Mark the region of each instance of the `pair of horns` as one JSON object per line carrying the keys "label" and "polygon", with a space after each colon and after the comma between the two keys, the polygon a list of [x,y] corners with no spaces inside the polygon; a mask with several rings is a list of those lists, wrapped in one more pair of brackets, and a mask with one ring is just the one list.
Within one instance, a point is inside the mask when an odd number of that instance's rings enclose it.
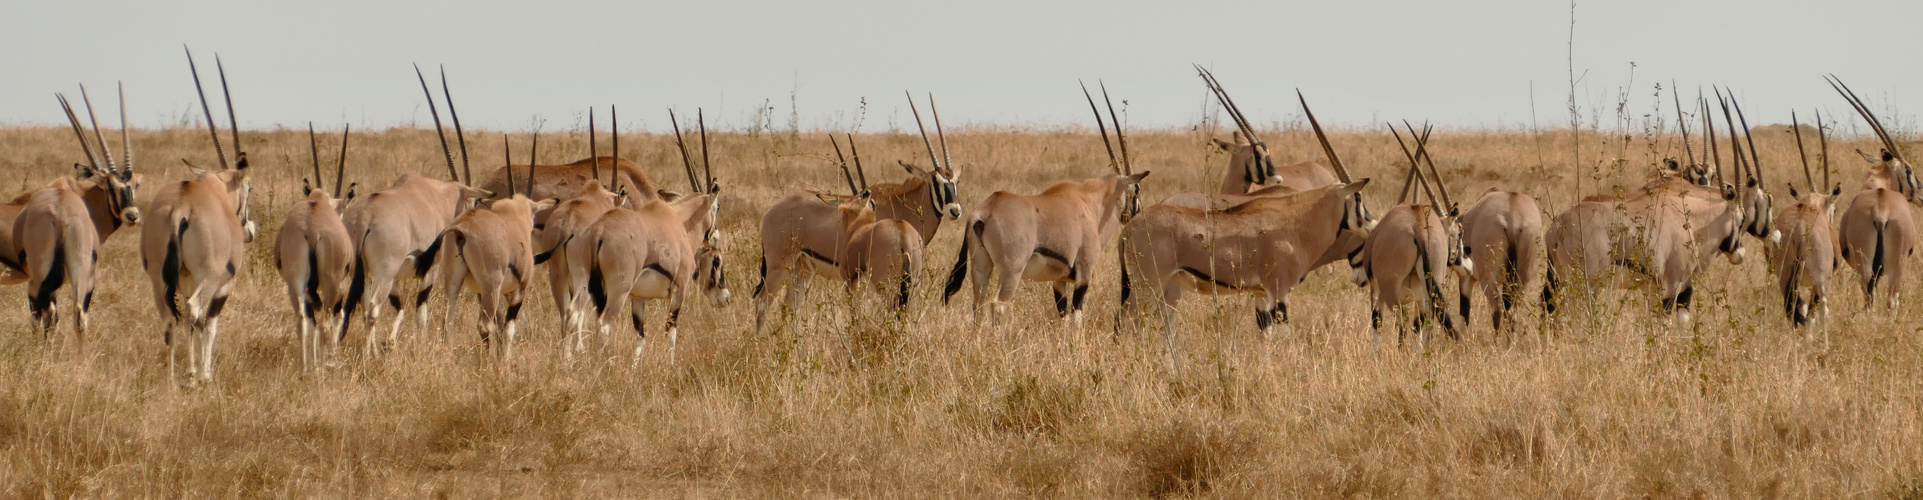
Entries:
{"label": "pair of horns", "polygon": [[680,128],[678,119],[671,107],[669,112],[676,138],[676,144],[679,149],[684,165],[684,169],[691,186],[695,192],[704,194],[712,192],[715,185],[712,175],[708,143],[708,135],[705,128],[705,120],[703,111],[698,107],[697,112],[697,124],[699,131],[701,144],[701,156],[702,160],[699,175],[696,169]]}
{"label": "pair of horns", "polygon": [[1673,79],[1671,88],[1673,101],[1675,105],[1679,128],[1688,163],[1691,165],[1697,164],[1690,141],[1687,121],[1681,107],[1680,102],[1679,92]]}
{"label": "pair of horns", "polygon": [[916,119],[918,128],[931,161],[937,170],[953,170],[952,159],[949,152],[936,104],[931,92],[928,97],[937,129],[937,137],[941,146],[941,157],[937,159],[933,144],[930,142],[917,108],[911,94],[904,90],[911,106],[911,111]]}
{"label": "pair of horns", "polygon": [[460,122],[449,92],[444,65],[440,72],[443,93],[454,125],[461,154],[461,174],[456,174],[453,153],[445,137],[444,129],[437,110],[434,97],[417,63],[414,68],[426,96],[431,115],[435,123],[437,135],[443,149],[447,167],[451,178],[456,182],[471,183],[472,181],[467,149]]}
{"label": "pair of horns", "polygon": [[[618,109],[611,103],[610,108],[610,118],[612,130],[612,139],[613,157],[607,186],[612,186],[618,179],[618,172],[617,167],[620,156],[619,141]],[[595,115],[592,107],[590,107],[588,116],[589,160],[591,168],[591,173],[596,182],[600,182],[600,175],[598,149],[596,142],[595,124],[594,119]]]}
{"label": "pair of horns", "polygon": [[[1407,178],[1414,180],[1414,184],[1420,185],[1430,201],[1430,205],[1440,214],[1444,212],[1444,206],[1456,207],[1433,161],[1433,155],[1425,149],[1434,127],[1426,123],[1424,129],[1418,134],[1411,124],[1405,120],[1405,127],[1417,144],[1416,149],[1412,154],[1392,124],[1387,124],[1412,166]],[[1405,179],[1402,197],[1397,200],[1399,205],[1412,193],[1409,180]],[[1425,164],[1428,170],[1428,177],[1424,177],[1421,171]],[[1429,179],[1433,178],[1433,191]]]}
{"label": "pair of horns", "polygon": [[1263,141],[1256,135],[1255,130],[1248,122],[1245,117],[1210,71],[1198,64],[1192,64],[1220,105],[1226,110],[1241,132],[1250,140],[1252,145],[1264,145]]}
{"label": "pair of horns", "polygon": [[[1733,91],[1726,87],[1721,89],[1728,94],[1728,106],[1735,109],[1736,123],[1729,124],[1733,128],[1740,123],[1742,132],[1741,143],[1737,142],[1736,132],[1732,130],[1731,135],[1732,145],[1739,167],[1747,167],[1742,173],[1751,176],[1759,186],[1763,185],[1762,168],[1754,146],[1753,135]],[[1743,156],[1743,148],[1746,144],[1748,152],[1747,160]],[[1726,122],[1730,121],[1727,107],[1725,113]],[[1717,96],[1722,99],[1721,92]]]}
{"label": "pair of horns", "polygon": [[1095,116],[1099,131],[1110,160],[1111,170],[1120,175],[1133,175],[1132,163],[1129,157],[1123,128],[1107,92],[1104,83],[1098,80],[1098,86],[1104,94],[1104,101],[1107,105],[1109,122],[1113,124],[1116,134],[1116,141],[1122,154],[1118,157],[1116,151],[1116,147],[1111,145],[1103,121],[1102,111],[1097,107],[1084,83],[1078,81]]}
{"label": "pair of horns", "polygon": [[[1810,164],[1805,148],[1803,138],[1800,132],[1800,123],[1793,109],[1791,113],[1793,134],[1796,140],[1799,154],[1807,184],[1812,192],[1819,191],[1810,168]],[[1823,171],[1823,186],[1829,186],[1831,181],[1827,159],[1827,146],[1826,129],[1819,109],[1816,115],[1820,151],[1819,152],[1820,165]]]}
{"label": "pair of horns", "polygon": [[[193,76],[197,92],[221,166],[224,170],[230,166],[227,162],[217,129],[201,83],[199,75],[190,50],[183,46],[190,66],[190,72]],[[228,113],[232,140],[236,155],[235,162],[231,165],[235,168],[244,168],[246,164],[245,155],[239,139],[237,123],[229,89],[224,73],[224,66],[216,53],[216,64]]]}
{"label": "pair of horns", "polygon": [[1846,99],[1859,114],[1867,121],[1882,143],[1885,150],[1899,160],[1907,162],[1891,136],[1877,118],[1863,101],[1837,77],[1833,74],[1825,76],[1826,81]]}
{"label": "pair of horns", "polygon": [[[343,131],[341,149],[338,161],[333,193],[334,197],[338,198],[342,195],[345,160],[350,129],[349,125],[343,124]],[[323,181],[319,159],[317,140],[312,122],[309,122],[310,148],[314,180],[317,189],[325,190],[325,185]]]}
{"label": "pair of horns", "polygon": [[1322,128],[1310,109],[1300,90],[1296,89],[1299,101],[1307,118],[1310,122],[1318,140],[1325,153],[1328,157],[1339,179],[1344,183],[1350,183],[1354,181],[1333,149]]}
{"label": "pair of horns", "polygon": [[[528,196],[532,199],[535,182],[536,169],[538,164],[537,156],[538,154],[539,124],[537,123],[531,138],[528,166],[528,173],[524,188]],[[511,148],[508,134],[504,133],[503,137],[505,166],[506,170],[507,194],[510,198],[516,192],[511,157]]]}
{"label": "pair of horns", "polygon": [[89,167],[95,171],[110,174],[133,171],[134,161],[129,135],[124,94],[124,84],[119,84],[122,154],[124,166],[116,166],[115,160],[100,128],[89,97],[84,85],[79,86],[101,157],[105,159],[107,165],[105,169],[100,166],[95,155],[94,146],[87,141],[82,126],[78,120],[68,100],[61,94],[55,95],[65,112],[88,159]]}
{"label": "pair of horns", "polygon": [[[845,134],[849,144],[849,151],[854,163],[854,174],[851,176],[848,158],[843,156],[839,144],[831,133],[829,137],[834,148],[839,165],[850,190],[851,196],[859,196],[864,192],[868,191],[869,186],[865,176],[865,171],[860,162],[854,139],[851,133]],[[859,186],[855,176],[859,176]]]}

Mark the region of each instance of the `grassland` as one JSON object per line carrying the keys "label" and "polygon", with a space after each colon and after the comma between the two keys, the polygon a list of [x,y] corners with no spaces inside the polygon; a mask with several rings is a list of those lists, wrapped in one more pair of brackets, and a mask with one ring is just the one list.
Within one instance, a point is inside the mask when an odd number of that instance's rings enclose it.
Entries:
{"label": "grassland", "polygon": [[[1465,339],[1424,350],[1370,348],[1366,296],[1338,265],[1314,274],[1292,296],[1293,323],[1273,338],[1259,338],[1241,298],[1187,300],[1182,309],[1183,370],[1170,370],[1159,337],[1110,333],[1116,295],[1113,263],[1098,270],[1086,327],[1061,325],[1042,286],[1025,289],[1007,324],[975,325],[965,305],[941,306],[934,283],[956,255],[958,231],[946,225],[928,249],[929,273],[911,306],[921,320],[891,328],[835,286],[818,282],[801,330],[756,335],[748,295],[756,280],[759,215],[787,190],[841,187],[821,134],[729,132],[715,137],[715,174],[728,188],[722,234],[737,300],[723,310],[696,303],[685,313],[677,364],[658,348],[634,371],[624,361],[563,367],[556,354],[561,322],[543,285],[530,297],[520,363],[498,376],[483,359],[469,312],[449,328],[451,343],[412,331],[391,358],[369,360],[347,347],[340,367],[318,377],[299,376],[293,316],[273,267],[271,240],[307,169],[306,137],[287,129],[243,134],[257,173],[253,202],[263,230],[223,321],[217,384],[188,391],[169,383],[158,317],[136,254],[136,231],[118,232],[105,246],[92,337],[52,345],[31,333],[23,286],[0,294],[0,497],[290,496],[353,497],[491,496],[1078,497],[1190,495],[1234,497],[1914,497],[1923,493],[1923,322],[1902,311],[1865,310],[1854,271],[1838,272],[1829,343],[1787,326],[1762,258],[1735,267],[1719,259],[1698,281],[1696,323],[1675,327],[1654,313],[1653,293],[1635,284],[1586,299],[1542,332],[1545,342],[1498,337],[1480,314]],[[1557,212],[1578,195],[1605,192],[1680,149],[1642,133],[1442,130],[1432,146],[1459,200],[1494,185],[1530,193]],[[995,190],[1034,191],[1058,179],[1098,174],[1107,160],[1090,131],[964,126],[951,141],[969,205]],[[1129,137],[1148,199],[1216,186],[1225,160],[1205,147],[1202,131],[1143,131]],[[346,176],[366,193],[407,171],[444,175],[432,131],[396,129],[356,135]],[[79,156],[65,128],[0,128],[0,192],[19,193],[61,175]],[[213,164],[204,129],[135,130],[145,187],[187,176],[179,158]],[[1380,131],[1348,130],[1332,139],[1357,176],[1394,178],[1402,152]],[[873,179],[898,178],[894,160],[921,158],[919,137],[870,133],[859,138]],[[682,185],[669,137],[632,133],[622,151],[670,185]],[[1758,144],[1780,207],[1787,181],[1801,179],[1787,135],[1763,134]],[[1283,163],[1321,157],[1311,134],[1288,128],[1267,133]],[[1835,145],[1837,180],[1853,191],[1862,177],[1851,149],[1873,142],[1853,137]],[[555,162],[585,156],[586,140],[544,136],[542,157]],[[470,134],[476,166],[500,164],[499,134]],[[1378,211],[1393,198],[1391,181],[1366,193]],[[1539,333],[1532,299],[1525,334]]]}

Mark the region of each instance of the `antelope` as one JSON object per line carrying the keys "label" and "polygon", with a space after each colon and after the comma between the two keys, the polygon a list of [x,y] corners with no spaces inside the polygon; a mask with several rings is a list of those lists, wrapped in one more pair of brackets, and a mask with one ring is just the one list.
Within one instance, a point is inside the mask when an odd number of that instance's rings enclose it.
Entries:
{"label": "antelope", "polygon": [[[1121,224],[1127,224],[1135,211],[1140,183],[1150,172],[1134,173],[1125,155],[1118,159],[1110,149],[1110,174],[1079,181],[1069,180],[1057,182],[1036,195],[1022,195],[999,190],[991,194],[966,218],[964,242],[943,291],[944,304],[960,289],[965,279],[973,278],[974,316],[979,324],[984,303],[990,301],[989,287],[997,281],[1000,286],[991,303],[996,322],[1006,317],[1007,309],[1022,281],[1050,282],[1058,315],[1080,325],[1090,274],[1099,259],[1104,245]],[[1111,120],[1115,120],[1119,138],[1122,132],[1111,103]],[[1105,131],[1102,136],[1106,150],[1108,143]],[[972,273],[969,261],[976,261]]]}
{"label": "antelope", "polygon": [[1294,191],[1303,191],[1338,183],[1338,178],[1328,168],[1312,161],[1308,161],[1277,167],[1269,149],[1209,70],[1195,64],[1196,70],[1223,109],[1227,111],[1238,127],[1230,141],[1211,139],[1213,145],[1220,150],[1229,153],[1229,164],[1220,188],[1220,194],[1227,195],[1247,194],[1267,187],[1285,186]]}
{"label": "antelope", "polygon": [[1542,212],[1534,198],[1526,194],[1489,188],[1460,217],[1462,243],[1467,248],[1467,261],[1484,263],[1458,281],[1458,302],[1459,314],[1466,329],[1471,323],[1471,291],[1479,286],[1491,313],[1491,327],[1498,331],[1503,328],[1522,291],[1533,287],[1543,245],[1544,234]]}
{"label": "antelope", "polygon": [[[1822,138],[1824,163],[1824,186],[1834,186],[1828,194],[1822,192],[1811,173],[1800,130],[1800,124],[1792,111],[1792,124],[1808,192],[1800,194],[1793,183],[1788,185],[1794,204],[1784,208],[1777,218],[1782,225],[1783,237],[1779,246],[1772,254],[1772,267],[1776,272],[1786,315],[1796,327],[1807,325],[1816,317],[1827,318],[1828,281],[1838,266],[1840,257],[1838,235],[1832,221],[1835,214],[1835,201],[1841,194],[1841,184],[1831,185],[1828,173],[1826,137]],[[1809,290],[1809,298],[1803,298],[1801,290],[1806,286]]]}
{"label": "antelope", "polygon": [[1744,206],[1734,202],[1737,196],[1734,186],[1724,185],[1721,200],[1707,200],[1670,189],[1645,190],[1626,200],[1607,196],[1592,196],[1578,203],[1556,217],[1546,231],[1548,268],[1542,294],[1545,313],[1557,312],[1556,292],[1568,276],[1591,283],[1603,277],[1611,265],[1619,265],[1647,276],[1659,285],[1662,311],[1675,314],[1686,324],[1693,295],[1693,275],[1720,252],[1734,265],[1742,264],[1746,252],[1740,243],[1744,217]]}
{"label": "antelope", "polygon": [[[548,270],[550,289],[558,311],[568,311],[573,299],[573,278],[570,274],[565,243],[616,206],[632,206],[629,187],[623,186],[611,191],[600,181],[598,165],[589,163],[590,170],[574,176],[575,191],[557,199],[564,199],[547,212],[536,212],[536,265],[545,265]],[[543,176],[530,159],[529,172],[532,180],[522,188],[537,193],[562,190],[539,187],[540,179],[557,179],[561,176],[550,174]],[[642,201],[662,196],[673,198],[679,195],[661,191],[643,176],[632,178],[646,180],[649,186],[640,189],[644,193],[657,193],[653,197],[644,195]],[[590,156],[598,159],[593,132],[593,112],[590,108]],[[620,157],[617,121],[610,167]],[[540,166],[548,171],[570,167]],[[612,170],[616,181],[624,174]],[[632,170],[638,176],[640,171],[637,163]],[[508,139],[504,134],[504,151]],[[691,160],[683,155],[684,164]],[[512,166],[502,168],[511,171]]]}
{"label": "antelope", "polygon": [[[441,232],[413,264],[416,274],[426,277],[427,284],[420,294],[424,301],[439,283],[446,298],[446,318],[452,318],[464,286],[471,286],[476,290],[479,307],[478,329],[483,345],[491,349],[497,368],[510,363],[512,346],[516,339],[519,312],[532,283],[535,257],[531,239],[534,233],[534,213],[553,207],[552,200],[531,200],[510,182],[506,187],[509,196],[486,204],[485,208],[467,211]],[[531,147],[530,166],[535,163]],[[529,182],[535,177],[530,170]]]}
{"label": "antelope", "polygon": [[674,363],[681,307],[694,287],[698,286],[718,308],[726,304],[730,297],[719,249],[715,245],[715,229],[720,200],[720,187],[707,173],[705,187],[697,183],[696,195],[675,201],[650,200],[633,209],[615,208],[565,244],[576,290],[569,314],[575,323],[564,346],[569,362],[581,347],[589,321],[604,339],[623,305],[628,305],[631,323],[637,336],[631,366],[638,366],[646,344],[645,314],[647,301],[664,298],[670,302],[666,328],[670,343],[670,364]]}
{"label": "antelope", "polygon": [[[839,205],[842,216],[840,232],[846,239],[841,246],[840,276],[852,295],[864,276],[875,291],[883,293],[895,291],[894,309],[898,316],[905,312],[908,305],[912,285],[923,269],[923,240],[912,224],[899,219],[879,219],[871,193],[864,185],[856,197]],[[846,177],[848,167],[845,161],[840,164]],[[860,176],[865,183],[865,173]]]}
{"label": "antelope", "polygon": [[51,338],[56,321],[57,291],[71,281],[75,307],[75,333],[83,341],[87,331],[99,246],[121,225],[138,223],[139,209],[133,205],[133,191],[140,181],[133,171],[134,163],[126,120],[124,86],[121,91],[121,129],[124,165],[118,167],[106,142],[83,86],[82,93],[106,169],[100,167],[65,96],[57,96],[89,161],[86,166],[75,164],[74,175],[60,177],[45,187],[21,195],[11,204],[6,242],[10,254],[0,256],[8,267],[16,269],[29,284],[29,306],[43,335]]}
{"label": "antelope", "polygon": [[[1432,319],[1440,322],[1443,329],[1452,339],[1460,337],[1444,303],[1439,275],[1446,267],[1463,276],[1473,272],[1473,262],[1462,245],[1460,214],[1431,162],[1430,169],[1435,178],[1433,190],[1421,170],[1421,158],[1427,142],[1418,140],[1418,151],[1412,155],[1404,145],[1403,151],[1410,161],[1409,178],[1429,195],[1429,205],[1406,203],[1411,194],[1406,182],[1396,205],[1383,214],[1370,231],[1360,253],[1351,259],[1356,285],[1369,285],[1372,297],[1370,323],[1372,343],[1379,345],[1379,326],[1385,310],[1392,310],[1404,317],[1411,288],[1421,286],[1416,294],[1419,304],[1412,323],[1421,341],[1424,327]],[[1400,345],[1406,322],[1397,321],[1398,341]],[[1416,137],[1412,125],[1408,130]]]}
{"label": "antelope", "polygon": [[[189,63],[222,170],[200,172],[194,180],[165,183],[146,208],[154,223],[142,225],[141,253],[159,312],[169,320],[162,335],[169,347],[169,373],[176,373],[176,346],[172,337],[175,328],[184,328],[188,346],[188,375],[193,384],[212,382],[219,316],[246,261],[246,244],[252,242],[258,230],[248,208],[250,188],[246,153],[242,150],[230,96],[225,99],[236,156],[230,169],[189,51]],[[229,96],[222,66],[217,56],[217,70],[221,75],[223,96]],[[177,298],[183,288],[188,291],[184,314]]]}
{"label": "antelope", "polygon": [[[374,330],[382,314],[382,299],[394,308],[396,314],[388,334],[388,345],[395,344],[407,313],[402,298],[395,291],[396,281],[408,265],[416,263],[428,248],[468,205],[467,200],[490,198],[494,193],[465,185],[454,166],[452,150],[445,139],[432,94],[428,92],[429,109],[435,116],[436,131],[442,145],[450,180],[437,180],[413,172],[405,173],[386,188],[348,207],[342,218],[354,245],[353,271],[342,314],[344,318],[351,318],[357,307],[364,307],[369,330],[365,340],[365,351],[370,355],[378,354],[379,334]],[[423,291],[412,301],[418,311],[426,300],[427,284],[423,283]],[[418,320],[424,330],[428,318],[422,311]],[[464,145],[464,134],[457,128],[457,139]],[[417,278],[426,278],[418,271],[410,274]],[[423,91],[428,90],[422,76]]]}
{"label": "antelope", "polygon": [[1855,194],[1841,218],[1840,249],[1842,256],[1858,274],[1864,291],[1866,309],[1874,304],[1878,284],[1886,277],[1890,279],[1886,301],[1892,311],[1898,306],[1909,257],[1914,251],[1918,233],[1910,205],[1923,205],[1923,191],[1912,166],[1902,155],[1894,140],[1867,106],[1835,76],[1827,76],[1828,81],[1852,106],[1878,136],[1883,148],[1879,156],[1857,151],[1869,165],[1868,174],[1860,190]]}
{"label": "antelope", "polygon": [[[785,290],[786,313],[798,324],[798,308],[805,302],[810,280],[817,275],[831,279],[841,279],[842,250],[848,235],[842,232],[842,214],[839,206],[860,193],[853,179],[848,179],[850,190],[847,196],[817,191],[801,191],[788,194],[769,208],[762,220],[761,231],[762,254],[761,279],[754,292],[757,331],[763,331],[776,294]],[[962,213],[957,187],[960,171],[952,162],[932,94],[930,102],[941,148],[939,157],[925,131],[911,95],[909,100],[932,167],[925,168],[906,162],[897,162],[910,176],[902,181],[868,185],[852,135],[848,135],[851,158],[861,176],[861,184],[870,192],[876,220],[899,219],[914,228],[924,246],[930,241],[944,220],[961,218]]]}
{"label": "antelope", "polygon": [[295,204],[286,217],[276,239],[276,265],[285,284],[291,305],[298,316],[297,337],[301,351],[301,368],[303,372],[315,371],[337,352],[346,317],[341,313],[354,257],[353,240],[338,211],[355,197],[353,186],[343,188],[344,167],[349,130],[344,126],[341,149],[332,195],[328,191],[322,178],[317,142],[310,122],[310,151],[313,169],[312,183],[303,178],[302,191],[305,198]]}
{"label": "antelope", "polygon": [[[1353,196],[1370,182],[1366,179],[1256,200],[1217,212],[1164,204],[1149,206],[1123,229],[1124,278],[1116,329],[1133,329],[1139,300],[1149,300],[1163,317],[1170,364],[1175,367],[1177,358],[1175,305],[1186,291],[1219,296],[1226,293],[1258,293],[1265,306],[1257,309],[1256,324],[1266,337],[1273,324],[1288,321],[1288,294],[1313,269],[1346,259],[1360,248],[1368,230]],[[1136,299],[1130,277],[1139,276],[1148,299]]]}

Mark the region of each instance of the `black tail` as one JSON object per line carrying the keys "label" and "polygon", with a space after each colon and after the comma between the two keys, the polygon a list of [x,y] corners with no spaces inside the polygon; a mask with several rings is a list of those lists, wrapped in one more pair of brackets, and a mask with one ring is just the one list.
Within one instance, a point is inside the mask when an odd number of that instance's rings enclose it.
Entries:
{"label": "black tail", "polygon": [[1558,279],[1553,266],[1548,267],[1545,278],[1545,282],[1541,292],[1541,300],[1546,314],[1555,314],[1557,309],[1555,290],[1558,285]]}
{"label": "black tail", "polygon": [[597,241],[593,252],[587,256],[588,282],[588,290],[597,314],[604,312],[608,299],[601,271],[598,265],[598,256],[602,242]]}
{"label": "black tail", "polygon": [[544,252],[539,253],[534,256],[534,264],[538,265],[543,264],[547,261],[557,252],[562,250],[569,241],[573,238],[574,234],[569,234],[566,238],[559,242],[552,248]]}
{"label": "black tail", "polygon": [[[61,242],[56,240],[48,273],[38,285],[31,298],[30,303],[31,310],[36,317],[52,312],[51,309],[55,300],[55,294],[65,281],[65,265]],[[25,262],[24,257],[21,262]]]}
{"label": "black tail", "polygon": [[1126,307],[1132,295],[1132,288],[1126,256],[1120,252],[1127,251],[1118,245],[1118,261],[1120,281],[1120,301],[1124,308]]}
{"label": "black tail", "polygon": [[1871,264],[1871,273],[1865,287],[1866,298],[1872,295],[1885,270],[1885,236],[1886,222],[1884,223],[1876,223],[1875,228],[1876,237]]}
{"label": "black tail", "polygon": [[320,306],[320,298],[318,292],[320,270],[317,258],[317,251],[308,251],[308,275],[303,286],[306,306],[300,313],[305,316],[302,317],[312,319],[315,315],[315,308]]}
{"label": "black tail", "polygon": [[181,267],[179,252],[179,241],[184,238],[184,233],[189,227],[189,220],[182,218],[178,223],[176,234],[168,242],[162,265],[162,272],[165,295],[170,314],[177,321],[180,317],[180,312],[176,298],[179,282]]}
{"label": "black tail", "polygon": [[970,229],[973,238],[968,234],[964,234],[964,240],[955,264],[950,273],[943,294],[943,303],[948,304],[952,296],[959,291],[966,276],[969,257],[970,242],[980,238],[985,224],[980,220],[976,220]]}
{"label": "black tail", "polygon": [[440,235],[424,250],[415,258],[414,267],[415,276],[423,278],[427,276],[428,271],[432,269],[439,251],[448,235],[454,231],[445,231]]}
{"label": "black tail", "polygon": [[767,263],[765,252],[760,261],[759,274],[760,272],[760,280],[754,290],[753,297],[760,297],[766,284]]}
{"label": "black tail", "polygon": [[909,305],[910,292],[913,280],[911,276],[907,275],[903,275],[899,280],[899,288],[896,306],[904,309]]}
{"label": "black tail", "polygon": [[1511,244],[1507,249],[1504,267],[1504,277],[1500,296],[1502,311],[1506,312],[1512,309],[1519,293],[1522,282],[1520,278],[1519,259],[1515,245]]}

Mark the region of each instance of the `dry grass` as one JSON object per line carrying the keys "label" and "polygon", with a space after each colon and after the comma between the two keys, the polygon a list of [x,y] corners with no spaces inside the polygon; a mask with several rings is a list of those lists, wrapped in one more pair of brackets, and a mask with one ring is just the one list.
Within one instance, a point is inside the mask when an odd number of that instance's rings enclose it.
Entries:
{"label": "dry grass", "polygon": [[[723,233],[738,300],[723,311],[699,303],[688,310],[678,365],[656,348],[638,371],[616,362],[564,369],[554,355],[560,322],[542,285],[530,300],[524,356],[514,370],[497,376],[482,361],[469,319],[450,327],[456,346],[416,332],[391,359],[365,362],[349,347],[341,367],[320,378],[298,377],[293,321],[267,245],[258,243],[224,322],[218,384],[192,391],[169,385],[157,318],[129,230],[107,243],[92,339],[50,347],[29,332],[23,287],[8,288],[0,351],[0,495],[11,497],[247,496],[975,496],[1756,497],[1917,496],[1923,489],[1923,352],[1916,321],[1900,313],[1864,310],[1853,272],[1839,273],[1830,346],[1786,327],[1761,258],[1736,267],[1719,260],[1699,282],[1697,324],[1675,328],[1656,318],[1649,291],[1605,291],[1547,330],[1547,345],[1497,339],[1480,313],[1466,338],[1425,352],[1369,349],[1365,292],[1346,283],[1346,269],[1318,271],[1293,294],[1293,324],[1267,341],[1258,337],[1241,299],[1189,300],[1183,307],[1184,370],[1167,369],[1159,336],[1113,336],[1114,268],[1099,268],[1086,329],[1061,326],[1042,287],[1025,290],[1009,324],[975,326],[965,306],[942,307],[932,284],[955,256],[959,234],[946,227],[929,248],[930,276],[917,291],[914,321],[898,328],[865,316],[835,286],[819,283],[802,331],[755,335],[747,295],[755,279],[759,214],[785,190],[840,186],[820,136],[732,133],[717,137],[717,174],[729,187]],[[1573,199],[1569,134],[1443,130],[1433,146],[1460,199],[1496,184],[1536,194],[1553,211]],[[1104,155],[1091,135],[1082,131],[973,128],[951,141],[965,170],[963,196],[972,203],[994,189],[1033,191],[1056,179],[1098,173]],[[1137,133],[1130,141],[1150,197],[1214,187],[1223,164],[1193,131]],[[254,200],[268,242],[305,171],[306,140],[293,130],[245,134],[259,175]],[[16,192],[45,183],[77,158],[68,131],[51,128],[0,128],[2,191]],[[356,136],[349,179],[378,187],[401,171],[442,172],[431,131],[392,130]],[[176,129],[135,132],[148,186],[185,176],[177,157],[211,163],[204,130]],[[1584,134],[1585,190],[1640,174],[1656,157],[1643,139]],[[1345,131],[1333,139],[1357,174],[1390,179],[1401,151],[1378,132]],[[896,179],[893,159],[917,159],[919,138],[883,134],[861,138],[872,178]],[[669,141],[639,134],[624,138],[625,154],[679,186]],[[1793,144],[1771,135],[1760,144],[1780,204],[1793,171]],[[1306,132],[1270,133],[1283,162],[1320,156]],[[1847,148],[1869,143],[1857,139],[1837,148],[1839,176],[1852,190],[1861,177]],[[580,157],[585,140],[548,138],[543,147],[550,160]],[[480,165],[499,164],[498,136],[471,141]],[[1367,193],[1379,211],[1395,182],[1383,182]]]}

